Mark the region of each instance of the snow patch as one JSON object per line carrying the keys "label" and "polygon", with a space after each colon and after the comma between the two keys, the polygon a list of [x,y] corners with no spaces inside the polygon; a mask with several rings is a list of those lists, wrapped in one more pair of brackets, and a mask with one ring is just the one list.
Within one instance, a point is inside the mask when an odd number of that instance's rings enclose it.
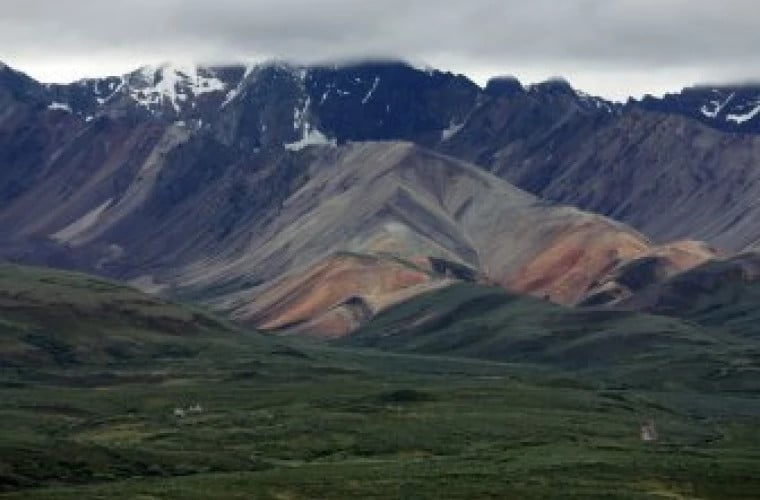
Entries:
{"label": "snow patch", "polygon": [[[706,117],[711,119],[715,119],[720,113],[731,101],[734,97],[736,93],[731,93],[726,100],[721,103],[721,101],[715,100],[711,101],[708,105],[704,105],[700,108],[700,112]],[[713,106],[712,110],[707,106]]]}
{"label": "snow patch", "polygon": [[443,130],[441,134],[441,140],[445,142],[449,140],[453,137],[463,128],[465,124],[464,122],[457,124],[452,121],[449,127]]}
{"label": "snow patch", "polygon": [[306,123],[304,127],[304,133],[302,138],[298,142],[290,143],[284,145],[285,149],[292,151],[299,151],[310,146],[325,146],[336,147],[337,144],[335,139],[330,139],[317,129],[312,129],[310,124]]}
{"label": "snow patch", "polygon": [[305,118],[311,103],[310,97],[307,97],[305,101],[302,109],[294,108],[293,126],[295,131],[302,130],[304,126],[308,127],[308,123],[306,123]]}
{"label": "snow patch", "polygon": [[380,82],[380,78],[379,77],[375,77],[374,83],[368,92],[362,100],[362,105],[365,105],[371,98],[374,93],[377,89]]}
{"label": "snow patch", "polygon": [[309,146],[330,146],[335,147],[337,144],[335,139],[330,139],[324,134],[316,128],[312,128],[311,124],[307,120],[309,108],[311,104],[311,100],[309,96],[305,100],[302,108],[294,108],[293,125],[295,131],[302,130],[302,138],[296,142],[284,144],[285,149],[292,151],[299,151]]}
{"label": "snow patch", "polygon": [[748,112],[743,114],[730,114],[726,116],[726,120],[741,124],[748,121],[753,119],[756,116],[760,115],[760,102],[757,101],[753,104],[756,106]]}
{"label": "snow patch", "polygon": [[255,67],[254,65],[248,65],[240,81],[237,86],[229,91],[226,96],[220,107],[223,108],[227,106],[231,102],[239,95],[241,94],[249,76],[253,71]]}
{"label": "snow patch", "polygon": [[54,102],[47,106],[49,110],[55,110],[62,111],[70,113],[72,113],[72,109],[71,109],[70,105],[69,105],[65,103]]}
{"label": "snow patch", "polygon": [[331,83],[327,85],[326,89],[322,95],[321,97],[320,104],[321,106],[328,99],[330,94],[334,89],[334,85],[335,84]]}
{"label": "snow patch", "polygon": [[580,101],[587,106],[606,111],[612,113],[614,109],[610,102],[609,102],[604,99],[589,94],[581,91],[575,91]]}

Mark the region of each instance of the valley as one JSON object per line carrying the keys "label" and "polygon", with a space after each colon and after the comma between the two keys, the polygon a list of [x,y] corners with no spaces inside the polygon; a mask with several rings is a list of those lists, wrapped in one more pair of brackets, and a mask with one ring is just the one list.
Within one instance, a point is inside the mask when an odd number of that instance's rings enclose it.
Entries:
{"label": "valley", "polygon": [[[574,497],[658,498],[664,495],[733,498],[749,498],[759,485],[755,473],[760,415],[757,396],[758,338],[732,338],[730,333],[663,318],[618,318],[608,313],[573,312],[538,300],[507,296],[498,288],[458,285],[389,310],[350,340],[331,345],[240,330],[203,312],[162,302],[122,286],[77,274],[5,266],[0,273],[3,339],[0,345],[0,423],[0,498],[134,498],[139,496],[197,498],[356,498],[457,498],[511,495],[537,499],[559,489]],[[652,418],[660,435],[656,443],[641,442],[638,427]],[[737,347],[749,361],[738,365],[730,352]],[[440,318],[455,309],[453,325]]]}
{"label": "valley", "polygon": [[0,498],[547,498],[561,490],[566,498],[752,498],[760,488],[760,328],[757,196],[759,116],[754,111],[757,87],[688,88],[677,94],[618,103],[585,94],[559,78],[527,86],[510,77],[496,77],[482,87],[460,75],[393,61],[372,60],[343,64],[157,65],[117,76],[46,85],[0,63]]}

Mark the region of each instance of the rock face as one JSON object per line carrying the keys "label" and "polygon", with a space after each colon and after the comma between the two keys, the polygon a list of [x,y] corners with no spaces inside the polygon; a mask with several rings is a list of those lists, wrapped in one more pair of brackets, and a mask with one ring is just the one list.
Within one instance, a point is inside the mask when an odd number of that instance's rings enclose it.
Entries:
{"label": "rock face", "polygon": [[541,197],[606,215],[629,224],[660,242],[684,239],[705,240],[720,248],[734,251],[742,249],[760,237],[756,204],[760,182],[760,138],[755,135],[728,133],[678,114],[647,111],[633,105],[621,110],[583,106],[576,95],[543,92],[535,95],[528,93],[487,101],[472,114],[456,135],[437,147],[447,154],[466,159]]}
{"label": "rock face", "polygon": [[335,254],[309,267],[306,272],[293,273],[275,282],[249,304],[244,305],[234,310],[234,317],[242,322],[257,325],[260,329],[317,335],[328,338],[341,337],[353,331],[380,311],[394,304],[421,293],[451,284],[451,280],[436,277],[430,273],[402,261],[369,255]]}

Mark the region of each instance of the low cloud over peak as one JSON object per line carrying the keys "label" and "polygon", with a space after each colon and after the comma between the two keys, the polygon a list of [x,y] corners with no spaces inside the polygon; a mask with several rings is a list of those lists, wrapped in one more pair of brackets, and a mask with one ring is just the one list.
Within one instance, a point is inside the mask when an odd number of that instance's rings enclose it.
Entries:
{"label": "low cloud over peak", "polygon": [[276,57],[306,63],[337,59],[369,57],[396,57],[464,73],[482,83],[491,75],[509,73],[529,82],[560,74],[585,90],[615,98],[674,89],[701,81],[719,82],[760,78],[760,34],[755,25],[757,4],[750,0],[728,0],[721,2],[695,2],[687,0],[482,0],[444,4],[433,0],[366,2],[351,0],[258,0],[254,2],[243,0],[133,0],[129,2],[10,0],[4,2],[0,28],[1,59],[43,80],[69,80],[83,76],[125,72],[140,64],[174,60],[206,62],[225,62]]}

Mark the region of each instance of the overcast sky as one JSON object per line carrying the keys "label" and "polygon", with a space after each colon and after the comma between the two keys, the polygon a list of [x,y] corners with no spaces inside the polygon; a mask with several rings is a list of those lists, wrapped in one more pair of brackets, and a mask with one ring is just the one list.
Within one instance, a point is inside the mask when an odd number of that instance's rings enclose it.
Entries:
{"label": "overcast sky", "polygon": [[582,90],[613,98],[676,90],[693,83],[760,80],[760,6],[756,0],[459,0],[123,0],[2,0],[0,7],[0,60],[44,81],[70,81],[81,77],[124,73],[141,65],[165,62],[211,62],[254,61],[273,57],[303,62],[375,56],[396,57],[466,74],[481,84],[494,75],[511,74],[528,83],[560,75]]}

